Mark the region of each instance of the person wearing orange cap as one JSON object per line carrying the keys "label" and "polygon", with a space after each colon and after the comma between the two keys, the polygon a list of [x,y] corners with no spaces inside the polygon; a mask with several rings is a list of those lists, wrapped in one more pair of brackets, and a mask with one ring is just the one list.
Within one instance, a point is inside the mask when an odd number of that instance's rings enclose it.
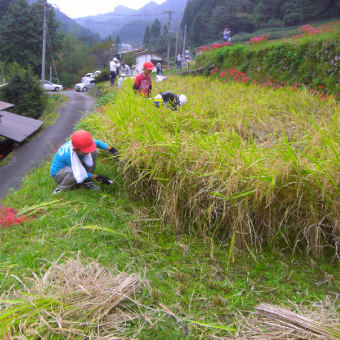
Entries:
{"label": "person wearing orange cap", "polygon": [[99,187],[92,181],[94,179],[103,184],[112,184],[113,182],[107,177],[103,175],[98,175],[94,174],[96,166],[97,154],[98,153],[97,148],[108,151],[117,157],[118,152],[114,147],[110,147],[102,141],[94,139],[88,131],[82,130],[78,130],[72,135],[71,140],[62,145],[57,151],[53,159],[50,169],[50,176],[54,179],[58,186],[53,193],[54,194],[69,190],[78,185],[82,185],[91,190],[99,190]]}
{"label": "person wearing orange cap", "polygon": [[136,95],[138,91],[138,93],[147,97],[150,97],[152,89],[152,79],[150,75],[153,70],[154,66],[152,62],[148,61],[150,62],[145,62],[143,65],[143,71],[136,78],[134,82],[133,89]]}

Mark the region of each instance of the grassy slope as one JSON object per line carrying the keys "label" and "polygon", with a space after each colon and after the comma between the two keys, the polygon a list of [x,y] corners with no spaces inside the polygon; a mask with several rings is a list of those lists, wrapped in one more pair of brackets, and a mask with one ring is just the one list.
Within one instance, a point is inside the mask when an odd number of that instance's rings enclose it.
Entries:
{"label": "grassy slope", "polygon": [[326,91],[335,94],[339,93],[339,65],[337,58],[339,51],[340,28],[339,24],[330,27],[334,31],[311,35],[305,35],[299,38],[286,38],[281,40],[265,41],[255,44],[250,44],[246,46],[242,44],[238,44],[217,49],[213,49],[203,53],[197,58],[196,63],[197,67],[201,66],[216,65],[220,71],[234,67],[244,72],[252,79],[262,79],[266,78],[286,81],[291,84],[297,82],[315,88],[320,85],[324,86]]}
{"label": "grassy slope", "polygon": [[[55,197],[50,195],[56,185],[48,176],[49,161],[39,168],[26,178],[20,190],[7,196],[2,203],[7,206],[22,208],[59,199],[68,204],[61,208],[56,203],[47,210],[36,214],[36,218],[22,225],[0,230],[0,261],[0,288],[2,292],[13,284],[20,285],[12,275],[22,278],[49,266],[49,261],[54,261],[62,255],[69,257],[81,252],[82,256],[96,259],[105,266],[121,270],[140,273],[150,282],[151,290],[142,290],[143,302],[150,307],[157,307],[160,302],[171,308],[176,314],[183,317],[188,315],[194,320],[225,325],[232,325],[233,315],[237,310],[246,311],[253,309],[257,303],[265,301],[284,305],[287,299],[308,305],[310,303],[340,289],[340,277],[339,268],[336,263],[332,264],[329,259],[313,258],[305,259],[305,253],[297,251],[293,257],[291,251],[277,248],[266,250],[256,255],[256,261],[248,254],[241,255],[238,249],[227,244],[220,244],[208,237],[201,239],[194,235],[176,234],[166,225],[161,225],[151,204],[146,201],[133,202],[129,199],[121,176],[112,160],[103,153],[98,166],[98,172],[115,178],[116,182],[113,187],[102,187],[101,192],[92,192],[80,189]],[[208,338],[212,335],[225,336],[228,332],[189,324],[189,336],[185,338],[179,326],[168,315],[160,313],[158,321],[152,327],[149,323],[137,339],[195,339],[201,336]],[[78,227],[94,228],[94,226],[110,228],[111,232],[82,230]]]}

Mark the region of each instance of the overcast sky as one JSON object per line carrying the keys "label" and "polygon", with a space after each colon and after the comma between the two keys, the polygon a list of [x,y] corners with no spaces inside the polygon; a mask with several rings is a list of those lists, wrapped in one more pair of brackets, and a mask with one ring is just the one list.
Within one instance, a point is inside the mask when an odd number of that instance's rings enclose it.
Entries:
{"label": "overcast sky", "polygon": [[[71,18],[76,18],[86,16],[108,13],[113,11],[116,6],[121,5],[134,9],[138,9],[142,7],[152,0],[48,0],[49,3],[57,7],[64,13]],[[162,3],[166,0],[153,0],[158,3]]]}

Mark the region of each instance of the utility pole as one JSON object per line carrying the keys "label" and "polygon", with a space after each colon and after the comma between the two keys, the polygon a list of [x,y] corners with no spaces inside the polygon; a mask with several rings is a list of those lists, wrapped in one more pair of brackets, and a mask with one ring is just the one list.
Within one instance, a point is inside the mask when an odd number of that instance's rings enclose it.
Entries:
{"label": "utility pole", "polygon": [[187,25],[185,25],[184,30],[183,45],[183,54],[182,54],[184,57],[186,45],[186,39],[187,29]]}
{"label": "utility pole", "polygon": [[178,50],[178,46],[179,36],[180,28],[178,27],[176,35],[176,39],[175,52],[175,58],[176,58]]}
{"label": "utility pole", "polygon": [[169,67],[170,61],[170,32],[171,26],[172,14],[176,12],[170,10],[169,11],[165,11],[162,13],[167,14],[168,14],[168,41],[167,58],[167,63]]}
{"label": "utility pole", "polygon": [[47,3],[45,0],[43,7],[43,38],[42,57],[42,64],[41,79],[44,84],[45,76],[45,68],[46,50],[46,45],[47,19],[46,15],[47,9]]}

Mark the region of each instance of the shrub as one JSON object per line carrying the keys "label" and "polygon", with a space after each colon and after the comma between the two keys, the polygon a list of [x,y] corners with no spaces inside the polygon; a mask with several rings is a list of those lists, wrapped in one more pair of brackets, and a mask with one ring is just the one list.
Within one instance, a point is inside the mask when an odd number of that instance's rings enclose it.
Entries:
{"label": "shrub", "polygon": [[104,82],[105,81],[109,81],[110,79],[110,71],[107,67],[106,69],[104,69],[95,77],[96,83]]}
{"label": "shrub", "polygon": [[19,64],[14,64],[9,67],[8,76],[8,82],[7,86],[0,88],[0,99],[16,105],[12,110],[14,112],[21,115],[34,118],[38,118],[43,113],[48,101],[48,97],[42,88],[40,80],[33,76],[32,71],[23,69]]}

